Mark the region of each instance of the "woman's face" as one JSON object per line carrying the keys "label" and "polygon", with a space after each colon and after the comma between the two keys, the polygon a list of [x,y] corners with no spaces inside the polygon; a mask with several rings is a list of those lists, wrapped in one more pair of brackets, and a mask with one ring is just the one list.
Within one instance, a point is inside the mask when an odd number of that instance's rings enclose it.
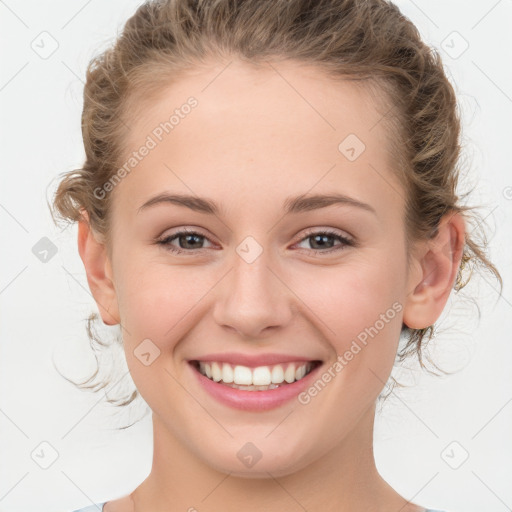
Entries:
{"label": "woman's face", "polygon": [[[157,435],[174,439],[201,461],[220,470],[247,476],[285,475],[304,467],[332,450],[373,418],[373,405],[391,371],[398,344],[406,298],[412,286],[406,258],[403,190],[393,173],[382,103],[378,104],[357,82],[335,83],[316,70],[288,62],[257,70],[234,61],[229,67],[219,65],[182,77],[130,120],[126,172],[118,174],[121,180],[113,189],[111,270],[116,300],[109,312],[116,311],[122,324],[127,362],[136,386],[153,411]],[[202,376],[193,361],[227,363],[238,378],[281,380],[278,364],[292,376],[289,361],[322,363],[295,384],[284,382],[277,389],[242,391]],[[314,196],[345,197],[338,202],[310,199]],[[165,195],[188,196],[187,201],[165,200]],[[228,367],[222,377],[230,380]]]}

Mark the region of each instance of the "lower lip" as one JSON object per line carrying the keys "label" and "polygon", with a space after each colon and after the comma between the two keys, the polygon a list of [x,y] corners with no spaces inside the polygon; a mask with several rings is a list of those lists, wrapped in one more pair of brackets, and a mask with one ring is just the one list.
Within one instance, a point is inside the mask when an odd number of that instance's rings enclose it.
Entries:
{"label": "lower lip", "polygon": [[231,407],[248,411],[263,411],[276,408],[295,398],[303,391],[307,388],[320,370],[322,364],[315,367],[311,372],[301,379],[290,384],[286,384],[274,389],[270,389],[265,391],[245,391],[230,387],[226,385],[217,383],[203,375],[191,364],[191,368],[205,390],[220,402]]}

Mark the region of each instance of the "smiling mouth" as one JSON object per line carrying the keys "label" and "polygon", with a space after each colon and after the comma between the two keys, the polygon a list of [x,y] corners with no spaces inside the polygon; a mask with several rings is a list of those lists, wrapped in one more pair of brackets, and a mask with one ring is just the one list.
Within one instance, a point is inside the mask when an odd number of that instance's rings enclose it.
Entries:
{"label": "smiling mouth", "polygon": [[320,361],[298,362],[292,362],[266,366],[261,366],[253,368],[241,365],[234,365],[224,362],[194,360],[190,362],[193,368],[207,378],[219,384],[233,388],[246,391],[263,391],[275,389],[293,383],[302,379],[323,362]]}

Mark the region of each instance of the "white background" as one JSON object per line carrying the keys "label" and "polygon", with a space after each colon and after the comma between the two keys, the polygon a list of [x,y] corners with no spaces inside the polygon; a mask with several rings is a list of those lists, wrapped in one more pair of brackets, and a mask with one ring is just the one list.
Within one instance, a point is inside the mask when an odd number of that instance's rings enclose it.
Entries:
{"label": "white background", "polygon": [[[57,374],[52,361],[70,378],[87,376],[95,366],[84,328],[84,318],[96,308],[89,293],[83,267],[76,248],[76,225],[63,231],[52,224],[46,200],[51,198],[59,173],[82,166],[84,157],[80,129],[81,99],[85,68],[91,57],[106,47],[138,5],[139,1],[56,1],[46,2],[5,0],[0,2],[1,66],[0,74],[1,140],[0,234],[0,511],[66,511],[128,494],[149,474],[152,452],[150,414],[128,430],[114,430],[118,426],[128,424],[144,414],[144,404],[118,418],[106,403],[104,392],[93,394],[79,391]],[[375,452],[379,471],[397,491],[415,503],[452,512],[503,512],[512,509],[512,400],[511,341],[512,293],[510,289],[512,229],[512,175],[510,161],[512,106],[512,0],[452,1],[403,0],[397,3],[431,45],[440,48],[448,74],[455,82],[463,116],[466,165],[471,171],[469,182],[477,185],[473,200],[482,205],[491,234],[491,256],[502,272],[505,283],[503,298],[498,299],[497,284],[488,276],[475,282],[468,291],[478,294],[482,317],[478,323],[475,307],[454,298],[450,315],[443,315],[443,332],[436,337],[434,359],[458,374],[442,378],[419,372],[412,375],[413,387],[393,393],[379,414],[376,426]],[[45,60],[30,47],[45,30],[59,43],[56,51]],[[58,253],[45,264],[35,257],[31,248],[44,236],[57,245]],[[59,458],[47,469],[43,469],[31,458],[34,451],[48,458],[55,449]],[[457,470],[450,467],[440,454],[448,447],[448,459],[457,461],[467,452],[470,456]],[[470,46],[456,60],[446,53],[461,50],[463,41],[452,31],[457,31]]]}

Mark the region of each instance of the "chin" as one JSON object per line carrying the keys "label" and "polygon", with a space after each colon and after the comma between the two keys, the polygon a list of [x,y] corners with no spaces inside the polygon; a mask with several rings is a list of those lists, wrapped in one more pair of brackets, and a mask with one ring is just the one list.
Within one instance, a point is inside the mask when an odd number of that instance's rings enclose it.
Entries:
{"label": "chin", "polygon": [[[308,466],[312,461],[312,457],[308,458],[303,454],[299,454],[295,449],[291,454],[284,453],[277,447],[270,447],[264,448],[260,451],[253,446],[247,445],[243,445],[242,449],[237,450],[235,457],[229,457],[225,451],[217,457],[210,450],[208,459],[203,459],[206,464],[220,472],[241,478],[256,479],[267,479],[270,477],[282,477],[293,474]],[[265,457],[265,450],[269,455]]]}

